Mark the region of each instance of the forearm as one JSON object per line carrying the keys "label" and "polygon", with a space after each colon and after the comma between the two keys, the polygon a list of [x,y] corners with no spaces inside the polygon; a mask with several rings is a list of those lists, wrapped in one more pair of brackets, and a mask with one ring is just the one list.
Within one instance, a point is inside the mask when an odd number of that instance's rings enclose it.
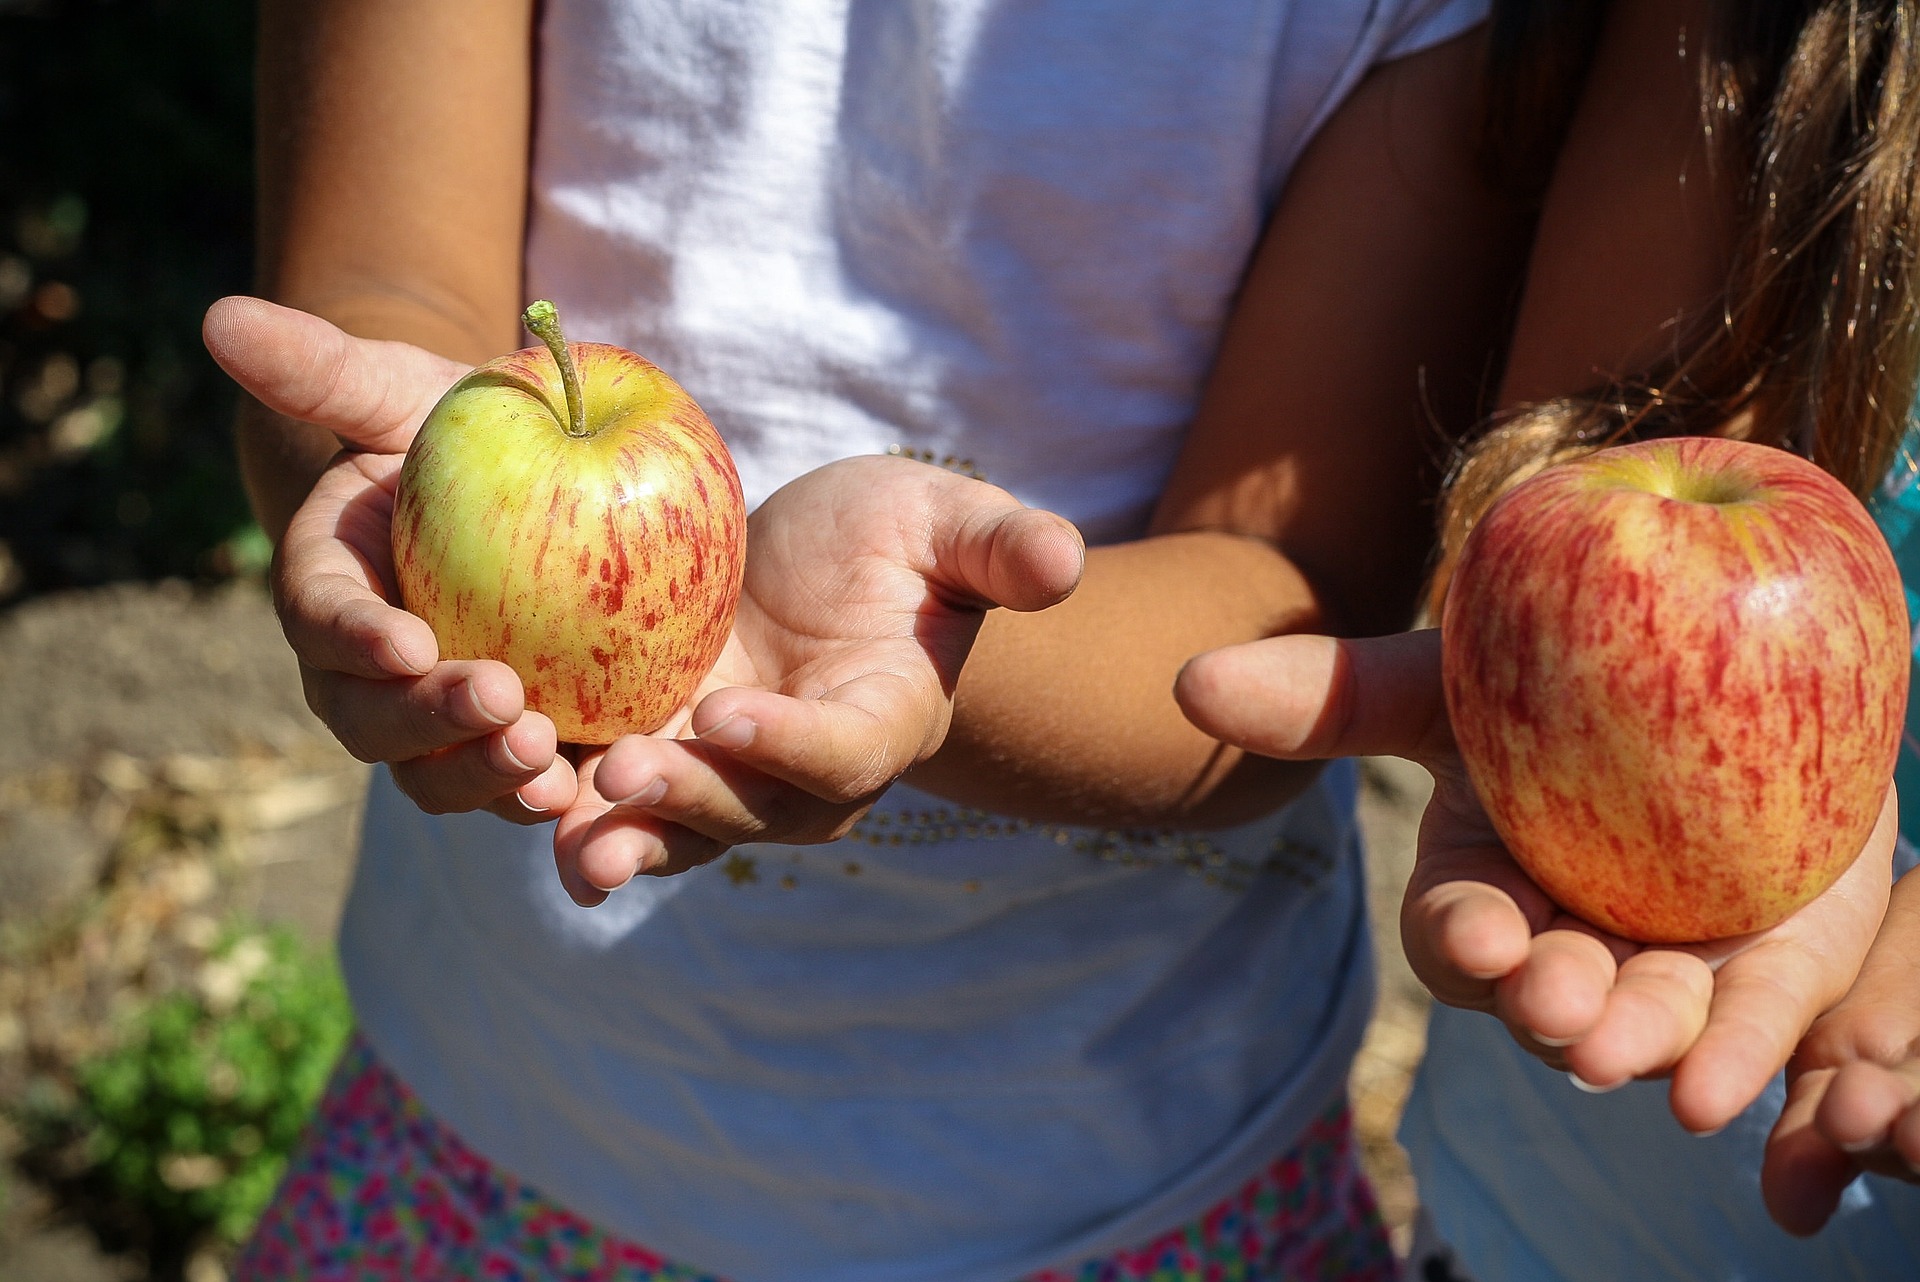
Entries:
{"label": "forearm", "polygon": [[[357,336],[406,341],[457,360],[478,362],[516,347],[531,96],[531,0],[427,0],[398,6],[371,0],[269,1],[261,5],[258,60],[259,292],[270,299],[325,317]],[[328,434],[248,403],[238,419],[237,447],[248,492],[264,528],[276,538],[337,445]]]}
{"label": "forearm", "polygon": [[1635,380],[1699,338],[1702,324],[1717,325],[1734,232],[1737,185],[1742,177],[1715,155],[1701,119],[1699,51],[1714,8],[1710,0],[1615,0],[1577,110],[1548,186],[1499,397],[1502,409],[1590,393],[1616,379]]}
{"label": "forearm", "polygon": [[1214,827],[1249,820],[1298,794],[1318,774],[1318,764],[1284,763],[1249,756],[1207,737],[1186,720],[1172,698],[1173,681],[1185,659],[1202,650],[1288,631],[1319,630],[1325,618],[1310,584],[1272,544],[1228,533],[1194,531],[1090,549],[1081,586],[1067,602],[1037,614],[991,613],[957,688],[953,728],[939,753],[910,776],[910,783],[964,804],[1033,820],[1092,824]]}
{"label": "forearm", "polygon": [[1457,427],[1475,417],[1518,283],[1530,215],[1487,188],[1475,157],[1478,45],[1472,36],[1380,68],[1339,111],[1302,159],[1252,261],[1182,453],[1142,541],[1091,551],[1083,584],[1068,602],[1036,615],[992,614],[960,680],[952,733],[915,781],[955,800],[1030,818],[1091,823],[1213,826],[1246,820],[1296,797],[1318,767],[1244,756],[1196,731],[1172,699],[1173,680],[1188,658],[1207,649],[1293,632],[1371,635],[1407,627],[1429,555],[1438,445],[1435,423]]}

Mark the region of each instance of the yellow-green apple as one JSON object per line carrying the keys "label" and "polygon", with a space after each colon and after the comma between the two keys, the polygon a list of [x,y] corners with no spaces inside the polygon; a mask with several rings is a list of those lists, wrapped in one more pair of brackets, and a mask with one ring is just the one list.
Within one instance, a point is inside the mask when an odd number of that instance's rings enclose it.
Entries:
{"label": "yellow-green apple", "polygon": [[730,453],[710,421],[684,389],[647,359],[617,346],[564,341],[551,303],[535,302],[524,319],[543,344],[483,364],[458,381],[433,408],[408,451],[398,485],[391,527],[394,566],[403,605],[430,624],[446,658],[487,658],[505,662],[522,678],[528,706],[552,717],[562,742],[597,744],[660,727],[710,672],[729,636],[743,579],[746,519],[741,487]]}
{"label": "yellow-green apple", "polygon": [[1617,446],[1544,471],[1497,500],[1468,536],[1442,610],[1445,697],[1462,758],[1486,811],[1517,862],[1558,904],[1598,927],[1643,942],[1701,942],[1772,926],[1822,891],[1856,858],[1876,820],[1892,771],[1907,697],[1909,628],[1900,580],[1887,545],[1863,506],[1825,471],[1781,449],[1716,438],[1680,438]]}

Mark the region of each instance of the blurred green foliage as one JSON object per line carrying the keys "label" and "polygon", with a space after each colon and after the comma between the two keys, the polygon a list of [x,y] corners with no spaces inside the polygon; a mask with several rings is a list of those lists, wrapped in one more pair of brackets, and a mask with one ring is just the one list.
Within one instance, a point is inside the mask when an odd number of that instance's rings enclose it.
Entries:
{"label": "blurred green foliage", "polygon": [[114,1048],[76,1065],[72,1085],[32,1092],[18,1119],[29,1146],[28,1165],[48,1166],[47,1155],[65,1152],[64,1197],[110,1242],[118,1238],[148,1257],[154,1276],[169,1276],[198,1247],[230,1248],[243,1241],[269,1200],[352,1027],[349,1006],[336,966],[285,931],[238,930],[210,955],[196,985],[156,998],[139,1010]]}
{"label": "blurred green foliage", "polygon": [[247,288],[251,273],[251,96],[253,8],[241,0],[0,0],[0,601],[57,588],[160,576],[219,577],[241,570],[260,542],[244,538],[249,523],[229,443],[235,392],[200,346],[199,319],[214,297]]}

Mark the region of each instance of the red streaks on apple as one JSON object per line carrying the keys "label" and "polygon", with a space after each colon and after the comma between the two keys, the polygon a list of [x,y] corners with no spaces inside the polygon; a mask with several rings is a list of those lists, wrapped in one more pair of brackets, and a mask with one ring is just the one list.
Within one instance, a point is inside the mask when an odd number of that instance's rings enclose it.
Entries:
{"label": "red streaks on apple", "polygon": [[655,729],[686,701],[717,659],[731,628],[744,570],[745,510],[738,477],[719,433],[678,384],[644,358],[611,345],[565,343],[580,398],[577,415],[553,348],[531,348],[483,365],[455,385],[428,416],[402,470],[392,525],[396,574],[405,606],[432,625],[444,658],[495,658],[521,674],[529,705],[553,717],[564,742],[597,743]]}

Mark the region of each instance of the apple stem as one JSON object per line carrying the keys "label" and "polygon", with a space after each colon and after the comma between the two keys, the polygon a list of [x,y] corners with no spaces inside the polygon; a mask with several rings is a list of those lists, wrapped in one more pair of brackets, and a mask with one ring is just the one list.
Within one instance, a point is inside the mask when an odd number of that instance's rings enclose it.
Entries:
{"label": "apple stem", "polygon": [[584,406],[577,369],[568,345],[561,330],[555,305],[546,299],[530,303],[523,314],[523,325],[542,341],[550,351],[559,369],[568,411],[567,433],[573,437],[583,438],[589,435],[585,420]]}

